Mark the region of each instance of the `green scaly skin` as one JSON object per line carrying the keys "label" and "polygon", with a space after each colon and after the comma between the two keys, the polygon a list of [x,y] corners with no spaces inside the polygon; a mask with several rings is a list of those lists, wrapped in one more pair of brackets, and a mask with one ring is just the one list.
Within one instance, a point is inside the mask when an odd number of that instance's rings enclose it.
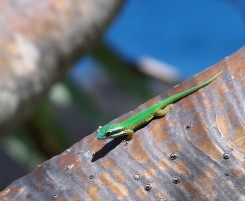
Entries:
{"label": "green scaly skin", "polygon": [[136,129],[152,120],[153,116],[165,116],[170,109],[174,107],[174,103],[187,96],[204,87],[210,83],[219,76],[222,72],[223,71],[221,71],[213,77],[206,81],[194,87],[187,90],[174,95],[160,102],[155,104],[148,108],[144,110],[124,121],[117,124],[113,124],[104,126],[102,127],[100,126],[97,131],[98,133],[97,139],[101,139],[116,138],[121,136],[128,135],[128,138],[131,139],[133,134]]}

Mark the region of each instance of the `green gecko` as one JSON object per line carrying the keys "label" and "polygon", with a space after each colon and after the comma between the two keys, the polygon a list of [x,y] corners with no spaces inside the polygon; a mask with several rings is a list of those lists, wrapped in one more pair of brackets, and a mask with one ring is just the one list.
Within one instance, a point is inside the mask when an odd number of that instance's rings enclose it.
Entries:
{"label": "green gecko", "polygon": [[204,87],[210,83],[220,75],[223,71],[221,71],[213,77],[206,81],[194,87],[187,90],[174,95],[163,100],[142,111],[122,122],[115,124],[107,125],[103,126],[99,126],[98,131],[97,129],[98,134],[97,139],[103,140],[101,139],[115,138],[127,135],[129,140],[130,139],[131,139],[133,134],[136,129],[149,122],[156,116],[158,117],[162,117],[166,115],[170,109],[174,107],[174,103],[191,94],[203,87]]}

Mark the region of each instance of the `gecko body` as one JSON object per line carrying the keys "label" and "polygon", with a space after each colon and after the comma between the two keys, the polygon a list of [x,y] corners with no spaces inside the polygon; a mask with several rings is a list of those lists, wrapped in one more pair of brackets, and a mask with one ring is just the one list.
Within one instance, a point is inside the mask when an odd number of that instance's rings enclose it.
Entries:
{"label": "gecko body", "polygon": [[209,84],[210,83],[219,76],[222,72],[220,72],[208,80],[194,87],[174,95],[163,100],[159,102],[140,112],[124,121],[116,124],[106,125],[102,127],[100,126],[97,131],[98,132],[97,139],[103,140],[101,139],[115,138],[126,135],[128,136],[128,139],[131,139],[134,132],[137,129],[143,125],[149,122],[156,116],[160,117],[165,116],[170,109],[174,107],[174,103],[202,88]]}

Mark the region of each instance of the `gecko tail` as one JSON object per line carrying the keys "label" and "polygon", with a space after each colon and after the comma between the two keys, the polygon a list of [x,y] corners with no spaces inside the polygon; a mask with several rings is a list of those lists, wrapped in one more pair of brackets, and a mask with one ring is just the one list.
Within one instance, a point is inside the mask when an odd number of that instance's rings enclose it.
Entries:
{"label": "gecko tail", "polygon": [[202,88],[209,84],[224,72],[222,71],[220,72],[211,78],[204,82],[196,86],[185,91],[179,93],[175,95],[170,97],[169,99],[169,103],[175,102],[189,95]]}

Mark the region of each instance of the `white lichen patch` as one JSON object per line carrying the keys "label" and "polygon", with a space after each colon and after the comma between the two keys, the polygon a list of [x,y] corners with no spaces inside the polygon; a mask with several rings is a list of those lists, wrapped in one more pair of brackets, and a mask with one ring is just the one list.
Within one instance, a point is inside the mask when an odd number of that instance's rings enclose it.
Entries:
{"label": "white lichen patch", "polygon": [[17,77],[21,77],[30,76],[30,74],[32,74],[37,70],[40,57],[38,49],[32,41],[23,35],[19,34],[18,34],[14,36],[15,53],[13,60],[12,58],[11,64],[13,72]]}

